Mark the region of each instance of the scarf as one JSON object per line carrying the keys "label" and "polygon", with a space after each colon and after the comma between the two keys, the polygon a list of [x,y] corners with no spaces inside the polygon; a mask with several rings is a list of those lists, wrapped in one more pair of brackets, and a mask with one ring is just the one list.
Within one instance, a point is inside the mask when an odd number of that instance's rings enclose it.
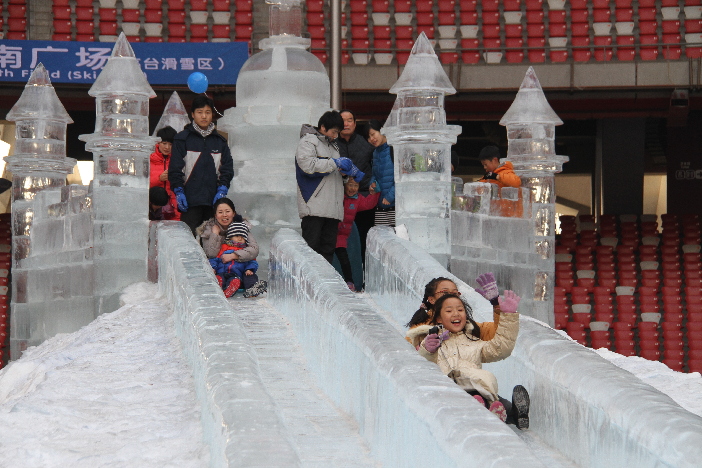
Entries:
{"label": "scarf", "polygon": [[211,134],[215,129],[215,125],[212,121],[207,128],[203,130],[203,129],[193,122],[192,126],[199,134],[205,138]]}

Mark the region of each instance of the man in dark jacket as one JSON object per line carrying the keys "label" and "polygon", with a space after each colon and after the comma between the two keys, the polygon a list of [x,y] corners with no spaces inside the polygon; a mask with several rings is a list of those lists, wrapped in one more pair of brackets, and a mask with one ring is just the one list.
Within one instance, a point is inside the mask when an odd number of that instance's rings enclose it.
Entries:
{"label": "man in dark jacket", "polygon": [[233,160],[226,139],[217,132],[213,120],[214,104],[211,99],[203,95],[199,95],[193,100],[191,113],[192,123],[186,126],[184,130],[176,135],[174,139],[171,160],[168,171],[168,178],[172,189],[175,194],[182,221],[186,223],[194,233],[197,226],[214,215],[212,206],[216,200],[227,195],[233,175]]}
{"label": "man in dark jacket", "polygon": [[[369,185],[372,173],[372,164],[374,147],[361,135],[356,132],[356,121],[355,116],[352,111],[346,109],[339,111],[344,122],[344,128],[340,133],[337,143],[340,156],[349,158],[358,169],[366,174],[360,183],[359,194],[363,196],[369,195]],[[361,243],[361,251],[362,261],[365,262],[365,257],[366,239],[369,229],[374,226],[375,213],[376,209],[372,209],[357,213],[355,221],[358,230]]]}

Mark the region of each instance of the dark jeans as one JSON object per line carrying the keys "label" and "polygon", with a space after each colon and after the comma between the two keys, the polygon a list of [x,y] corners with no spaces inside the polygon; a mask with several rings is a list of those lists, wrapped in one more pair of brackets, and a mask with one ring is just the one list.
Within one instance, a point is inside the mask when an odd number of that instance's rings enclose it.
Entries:
{"label": "dark jeans", "polygon": [[366,240],[368,232],[375,224],[375,215],[376,209],[374,208],[369,210],[357,212],[355,219],[355,223],[358,230],[361,244],[361,254],[363,267],[365,267],[365,262]]}
{"label": "dark jeans", "polygon": [[347,248],[343,247],[338,247],[334,250],[339,261],[342,271],[343,277],[345,282],[353,282],[352,271],[351,265],[348,254]]}
{"label": "dark jeans", "polygon": [[[256,273],[250,275],[245,274],[240,277],[241,283],[240,288],[247,289],[251,288],[258,281],[258,277]],[[231,281],[238,276],[233,275],[229,276],[230,275],[225,275],[223,279],[222,290],[225,290]]]}
{"label": "dark jeans", "polygon": [[333,260],[333,255],[335,251],[339,220],[331,218],[327,218],[314,216],[307,216],[301,219],[302,237],[313,250],[321,255],[331,264]]}
{"label": "dark jeans", "polygon": [[214,216],[214,211],[212,206],[197,206],[193,207],[189,207],[188,211],[184,212],[181,212],[181,221],[186,223],[191,229],[194,235],[197,227],[201,225],[204,221],[208,220]]}

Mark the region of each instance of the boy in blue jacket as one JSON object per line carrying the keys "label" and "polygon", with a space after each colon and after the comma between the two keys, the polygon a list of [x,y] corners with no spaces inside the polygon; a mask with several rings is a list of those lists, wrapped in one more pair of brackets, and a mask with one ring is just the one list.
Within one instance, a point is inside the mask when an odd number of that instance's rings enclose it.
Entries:
{"label": "boy in blue jacket", "polygon": [[217,200],[227,195],[233,175],[233,160],[226,139],[218,133],[213,122],[214,102],[205,95],[199,95],[193,100],[191,113],[192,123],[174,137],[171,159],[168,171],[168,179],[175,195],[182,221],[190,227],[194,234],[196,229],[202,222],[211,218],[214,214],[212,206]]}

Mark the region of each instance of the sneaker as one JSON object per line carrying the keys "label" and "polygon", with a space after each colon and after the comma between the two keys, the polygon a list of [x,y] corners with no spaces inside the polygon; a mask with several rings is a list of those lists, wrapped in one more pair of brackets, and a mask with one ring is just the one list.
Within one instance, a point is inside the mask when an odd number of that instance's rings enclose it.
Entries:
{"label": "sneaker", "polygon": [[244,298],[250,298],[259,296],[267,291],[267,281],[260,280],[251,287],[244,291]]}
{"label": "sneaker", "polygon": [[241,280],[239,278],[235,278],[230,281],[230,282],[228,286],[224,289],[224,294],[226,298],[229,298],[233,296],[239,288],[241,284]]}
{"label": "sneaker", "polygon": [[485,402],[484,398],[480,395],[473,395],[474,398],[483,406],[485,406]]}
{"label": "sneaker", "polygon": [[355,286],[353,282],[346,282],[347,285],[350,290],[350,291],[355,292]]}
{"label": "sneaker", "polygon": [[507,413],[506,409],[503,404],[499,401],[495,401],[490,405],[489,410],[491,412],[497,415],[502,422],[506,422],[507,418]]}
{"label": "sneaker", "polygon": [[529,429],[529,420],[530,398],[527,390],[521,385],[514,386],[512,397],[512,406],[516,427],[521,430]]}
{"label": "sneaker", "polygon": [[216,275],[216,278],[218,283],[221,288],[223,284],[223,280],[222,276],[218,275]]}

